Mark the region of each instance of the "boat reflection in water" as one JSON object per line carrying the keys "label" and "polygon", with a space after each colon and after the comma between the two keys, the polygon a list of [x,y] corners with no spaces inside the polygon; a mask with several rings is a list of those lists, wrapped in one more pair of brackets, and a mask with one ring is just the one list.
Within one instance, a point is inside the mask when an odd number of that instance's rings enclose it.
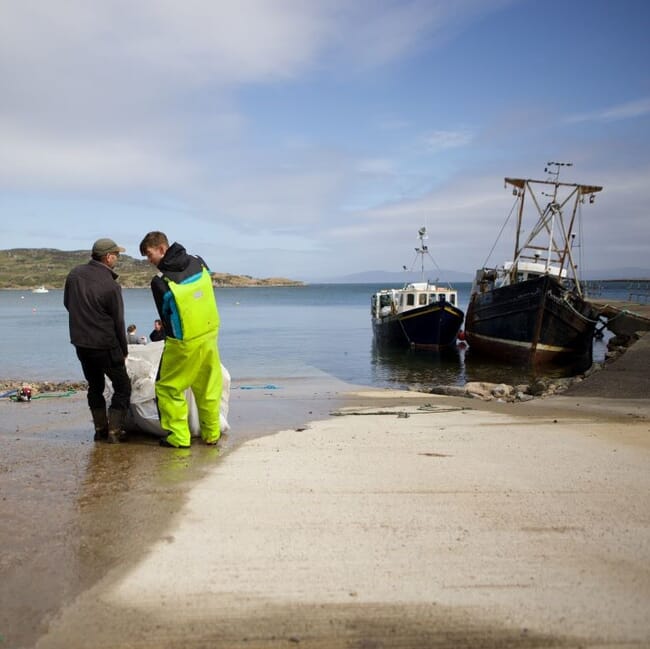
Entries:
{"label": "boat reflection in water", "polygon": [[433,386],[463,386],[469,382],[503,383],[511,385],[529,384],[536,379],[563,376],[562,368],[547,367],[540,371],[525,365],[515,365],[473,353],[467,345],[461,344],[438,351],[391,348],[373,342],[371,352],[371,373],[373,385],[389,388],[407,389],[424,392],[429,392]]}
{"label": "boat reflection in water", "polygon": [[371,373],[373,385],[421,391],[429,391],[433,385],[462,385],[466,382],[464,360],[465,348],[454,346],[437,351],[412,349],[386,346],[373,341],[371,355]]}

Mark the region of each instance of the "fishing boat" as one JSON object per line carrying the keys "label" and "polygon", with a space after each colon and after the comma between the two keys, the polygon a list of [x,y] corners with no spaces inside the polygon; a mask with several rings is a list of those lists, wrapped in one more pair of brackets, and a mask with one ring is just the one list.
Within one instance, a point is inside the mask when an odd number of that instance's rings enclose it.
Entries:
{"label": "fishing boat", "polygon": [[593,337],[598,315],[585,299],[573,250],[583,203],[594,203],[595,195],[603,189],[599,186],[559,182],[560,169],[572,163],[549,162],[545,170],[548,175],[546,180],[505,178],[506,187],[511,187],[516,200],[509,216],[516,210],[517,220],[513,258],[499,267],[478,269],[473,282],[465,323],[465,336],[472,354],[492,356],[507,362],[529,365],[532,370],[556,368],[558,372],[567,375],[583,372],[592,365]]}
{"label": "fishing boat", "polygon": [[457,305],[458,300],[457,291],[450,286],[443,287],[424,279],[424,258],[433,260],[424,242],[427,238],[426,228],[422,227],[419,231],[420,246],[416,250],[416,260],[420,258],[421,272],[421,282],[406,283],[403,288],[389,288],[380,290],[371,296],[371,314],[373,331],[376,342],[381,345],[437,350],[454,345],[465,314]]}
{"label": "fishing boat", "polygon": [[49,291],[48,289],[43,286],[39,286],[41,287],[34,288],[32,291],[32,293],[42,294],[44,293],[48,293]]}

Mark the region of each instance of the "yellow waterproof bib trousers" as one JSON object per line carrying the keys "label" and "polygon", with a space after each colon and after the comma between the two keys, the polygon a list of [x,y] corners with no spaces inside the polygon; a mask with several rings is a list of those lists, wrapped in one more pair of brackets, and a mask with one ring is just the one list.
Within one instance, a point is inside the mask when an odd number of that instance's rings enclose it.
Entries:
{"label": "yellow waterproof bib trousers", "polygon": [[179,284],[167,279],[170,291],[167,303],[172,315],[173,335],[166,338],[156,383],[156,394],[161,426],[165,430],[170,432],[166,440],[175,447],[189,447],[191,443],[191,434],[188,423],[188,406],[185,397],[186,389],[191,388],[196,401],[202,438],[209,443],[215,443],[220,437],[220,405],[222,389],[222,374],[218,346],[219,317],[210,276],[204,267],[201,274]]}
{"label": "yellow waterproof bib trousers", "polygon": [[189,341],[166,338],[155,388],[160,417],[161,427],[170,433],[167,437],[167,441],[174,446],[191,446],[191,435],[188,423],[188,407],[184,392],[190,386],[196,400],[202,438],[209,443],[217,441],[220,436],[220,405],[222,389],[222,374],[216,333],[212,332]]}

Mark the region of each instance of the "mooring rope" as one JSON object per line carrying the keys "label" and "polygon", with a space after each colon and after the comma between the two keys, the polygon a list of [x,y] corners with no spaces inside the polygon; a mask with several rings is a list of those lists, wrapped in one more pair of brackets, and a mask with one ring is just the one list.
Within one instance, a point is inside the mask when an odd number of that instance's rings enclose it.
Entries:
{"label": "mooring rope", "polygon": [[11,401],[18,402],[22,402],[31,401],[39,399],[52,398],[59,398],[68,397],[76,394],[76,391],[72,389],[62,393],[38,394],[33,395],[28,399],[21,399],[19,395],[19,389],[11,390],[0,395],[0,398],[8,397]]}

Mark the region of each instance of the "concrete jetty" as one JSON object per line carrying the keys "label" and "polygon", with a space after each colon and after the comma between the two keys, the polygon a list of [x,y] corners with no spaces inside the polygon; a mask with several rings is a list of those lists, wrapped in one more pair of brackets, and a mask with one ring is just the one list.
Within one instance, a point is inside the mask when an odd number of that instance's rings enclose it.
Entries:
{"label": "concrete jetty", "polygon": [[608,329],[617,335],[630,336],[639,331],[646,331],[650,330],[650,303],[643,304],[629,300],[613,300],[605,301],[596,299],[586,300],[599,314],[599,318],[603,321],[604,327]]}

